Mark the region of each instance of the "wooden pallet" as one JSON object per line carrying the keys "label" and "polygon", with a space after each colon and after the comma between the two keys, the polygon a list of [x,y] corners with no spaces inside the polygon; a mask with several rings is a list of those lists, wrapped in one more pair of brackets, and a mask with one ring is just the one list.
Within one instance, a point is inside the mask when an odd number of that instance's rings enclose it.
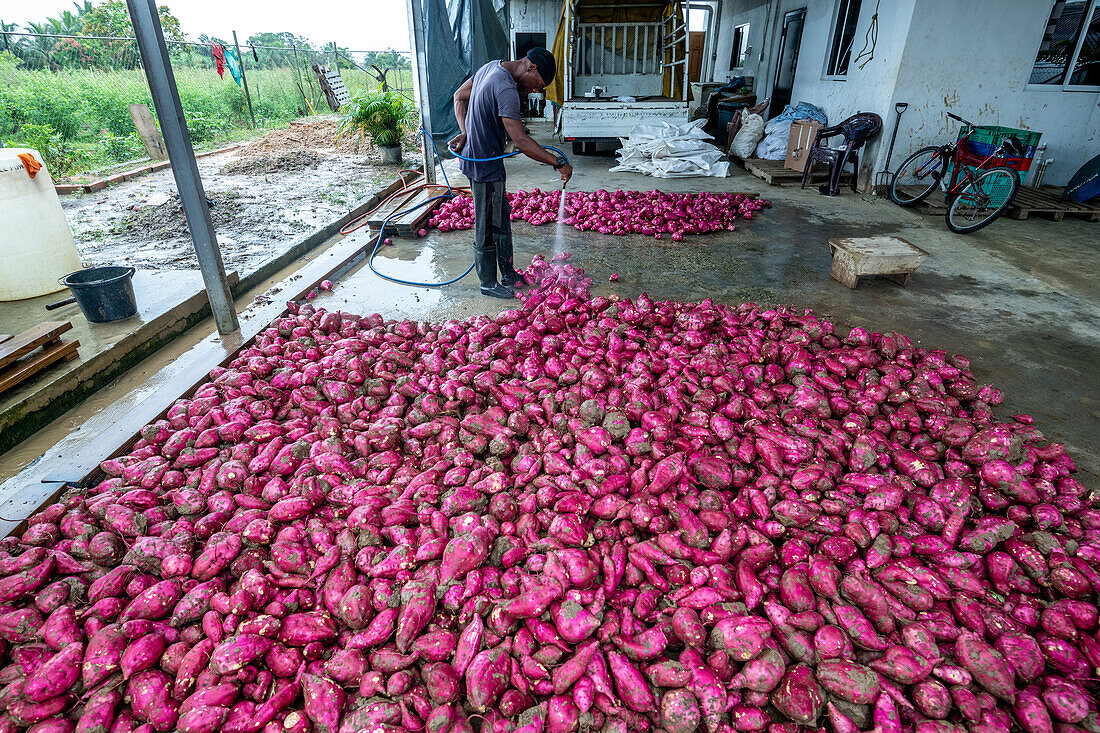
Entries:
{"label": "wooden pallet", "polygon": [[[929,215],[942,216],[946,214],[947,210],[947,203],[942,191],[938,188],[931,192],[927,198],[909,208],[914,211]],[[916,186],[900,186],[902,193],[911,196],[916,195],[923,188]],[[884,190],[882,195],[888,198],[888,192]]]}
{"label": "wooden pallet", "polygon": [[[748,159],[744,161],[745,169],[770,184],[778,186],[789,185],[801,186],[803,172],[786,168],[784,161],[776,160]],[[806,184],[827,182],[829,177],[828,168],[824,166],[815,166]],[[848,171],[843,171],[840,177],[840,186],[850,185],[852,173]]]}
{"label": "wooden pallet", "polygon": [[72,328],[71,322],[44,322],[18,335],[0,341],[0,393],[14,387],[48,366],[62,359],[69,361],[78,358],[79,341],[62,341],[60,335]]}
{"label": "wooden pallet", "polygon": [[430,217],[432,212],[442,201],[441,199],[427,203],[430,199],[440,196],[448,191],[446,186],[439,185],[426,187],[418,191],[406,200],[398,210],[411,210],[390,221],[389,228],[398,236],[412,236],[423,227]]}
{"label": "wooden pallet", "polygon": [[1100,207],[1084,203],[1060,200],[1059,189],[1046,189],[1021,186],[1009,209],[1008,215],[1014,219],[1023,220],[1032,214],[1041,214],[1059,222],[1068,214],[1081,217],[1090,222],[1100,221]]}
{"label": "wooden pallet", "polygon": [[415,233],[427,221],[435,207],[439,205],[440,201],[433,202],[424,206],[416,207],[429,199],[447,192],[447,186],[437,185],[398,194],[371,214],[368,220],[368,224],[373,232],[378,232],[385,221],[399,212],[414,209],[393,219],[387,225],[387,232],[399,236],[408,236]]}

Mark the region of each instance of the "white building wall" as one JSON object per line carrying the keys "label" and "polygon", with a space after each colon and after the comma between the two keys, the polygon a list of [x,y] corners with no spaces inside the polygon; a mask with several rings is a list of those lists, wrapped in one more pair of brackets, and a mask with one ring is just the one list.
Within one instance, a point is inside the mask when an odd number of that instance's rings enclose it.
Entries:
{"label": "white building wall", "polygon": [[955,136],[958,126],[943,115],[945,108],[976,123],[1027,129],[1043,133],[1041,142],[1047,145],[1045,157],[1054,158],[1044,177],[1044,183],[1064,185],[1083,163],[1100,153],[1100,93],[1029,87],[1027,81],[1050,13],[1050,1],[1006,2],[999,0],[919,0],[905,48],[905,60],[894,91],[897,101],[909,101],[894,156]]}
{"label": "white building wall", "polygon": [[837,0],[725,0],[719,39],[719,70],[728,65],[734,26],[749,21],[751,51],[743,73],[754,76],[759,99],[771,94],[783,13],[806,7],[806,17],[793,92],[793,102],[804,100],[822,107],[832,124],[860,111],[877,112],[885,123],[879,139],[868,146],[861,162],[864,175],[883,169],[895,115],[894,102],[908,102],[890,167],[894,167],[909,151],[953,137],[958,127],[944,116],[947,109],[977,123],[1042,131],[1047,156],[1056,159],[1046,173],[1045,182],[1063,184],[1083,163],[1100,152],[1100,93],[1028,87],[1027,81],[1052,3],[1042,0],[1009,3],[1004,0],[900,0],[878,3],[878,38],[873,59],[862,69],[853,61],[863,46],[876,3],[863,0],[847,77],[841,80],[827,78],[824,73]]}
{"label": "white building wall", "polygon": [[510,7],[512,24],[511,34],[512,48],[515,48],[514,41],[516,33],[546,33],[547,39],[547,48],[552,47],[560,15],[562,5],[560,0],[513,0]]}
{"label": "white building wall", "polygon": [[[722,0],[719,9],[719,27],[714,78],[717,81],[725,80],[730,72],[742,75],[754,77],[755,89],[761,90],[761,74],[766,64],[763,60],[764,53],[770,53],[770,48],[765,48],[765,30],[772,12],[771,0]],[[749,24],[749,49],[744,66],[740,68],[731,67],[734,33],[735,27],[745,23]],[[757,93],[760,98],[767,95]]]}

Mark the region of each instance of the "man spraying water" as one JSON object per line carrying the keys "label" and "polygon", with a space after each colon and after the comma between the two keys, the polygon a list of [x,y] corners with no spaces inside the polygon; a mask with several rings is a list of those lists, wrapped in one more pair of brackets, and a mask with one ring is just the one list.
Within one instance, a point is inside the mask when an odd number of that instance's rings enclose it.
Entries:
{"label": "man spraying water", "polygon": [[[553,166],[559,173],[564,186],[572,174],[572,168],[565,158],[545,150],[523,130],[520,95],[540,91],[553,80],[556,73],[556,63],[552,54],[544,48],[534,48],[523,58],[510,61],[492,61],[482,67],[458,89],[454,96],[455,113],[460,133],[447,144],[453,151],[478,162],[462,160],[459,168],[470,179],[474,208],[474,260],[482,294],[507,299],[515,297],[513,287],[525,282],[514,266],[509,204],[505,193],[506,171],[502,160],[482,160],[504,155],[505,131],[520,152],[534,160]],[[501,278],[497,282],[498,267]]]}

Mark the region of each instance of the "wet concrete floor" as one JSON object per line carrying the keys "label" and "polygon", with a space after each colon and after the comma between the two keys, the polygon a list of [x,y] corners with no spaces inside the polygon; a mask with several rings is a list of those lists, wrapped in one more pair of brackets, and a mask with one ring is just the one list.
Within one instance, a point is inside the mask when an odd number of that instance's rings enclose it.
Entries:
{"label": "wet concrete floor", "polygon": [[[1001,388],[1007,396],[997,415],[1031,414],[1050,439],[1064,441],[1082,469],[1082,481],[1100,490],[1100,388],[1100,290],[1093,285],[1093,273],[1100,271],[1100,225],[1076,220],[1002,220],[977,233],[963,236],[948,232],[942,217],[928,217],[900,208],[885,200],[846,191],[831,200],[810,189],[775,188],[734,167],[728,179],[654,179],[635,174],[609,174],[614,157],[578,157],[569,190],[755,191],[775,205],[731,232],[690,236],[680,243],[648,237],[600,235],[564,227],[564,249],[596,280],[595,293],[691,301],[709,297],[731,305],[748,300],[811,309],[835,322],[841,332],[852,326],[905,333],[927,348],[966,354],[978,379]],[[508,303],[480,296],[473,275],[443,289],[417,288],[386,282],[361,263],[339,277],[335,291],[319,295],[315,303],[334,309],[435,322],[497,312]],[[904,288],[884,278],[865,278],[854,291],[831,279],[828,237],[899,235],[932,254]],[[440,281],[458,276],[471,264],[471,232],[431,232],[427,238],[395,238],[393,247],[381,247],[374,266],[391,276],[422,281]],[[536,254],[552,254],[556,227],[513,222],[516,263],[521,268]],[[556,174],[548,167],[521,157],[507,161],[509,190],[556,187]],[[86,413],[58,421],[55,433],[35,437],[35,448],[20,453],[25,462],[91,415]],[[128,375],[120,381],[133,396],[146,380],[158,381],[156,360],[134,367],[148,375]],[[446,167],[453,183],[465,185],[452,161]],[[372,237],[365,228],[350,235],[367,246]],[[185,354],[158,363],[186,364]],[[613,285],[606,280],[613,272],[621,276]],[[5,475],[19,469],[9,463]]]}

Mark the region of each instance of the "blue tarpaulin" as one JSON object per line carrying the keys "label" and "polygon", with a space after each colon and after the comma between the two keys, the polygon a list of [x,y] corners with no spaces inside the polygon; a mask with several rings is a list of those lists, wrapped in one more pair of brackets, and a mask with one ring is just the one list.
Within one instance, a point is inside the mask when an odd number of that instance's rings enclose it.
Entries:
{"label": "blue tarpaulin", "polygon": [[441,153],[447,155],[445,142],[459,132],[454,115],[453,94],[476,70],[489,61],[510,58],[510,47],[508,29],[508,8],[506,0],[424,0],[424,21],[427,65],[428,99],[434,138]]}

